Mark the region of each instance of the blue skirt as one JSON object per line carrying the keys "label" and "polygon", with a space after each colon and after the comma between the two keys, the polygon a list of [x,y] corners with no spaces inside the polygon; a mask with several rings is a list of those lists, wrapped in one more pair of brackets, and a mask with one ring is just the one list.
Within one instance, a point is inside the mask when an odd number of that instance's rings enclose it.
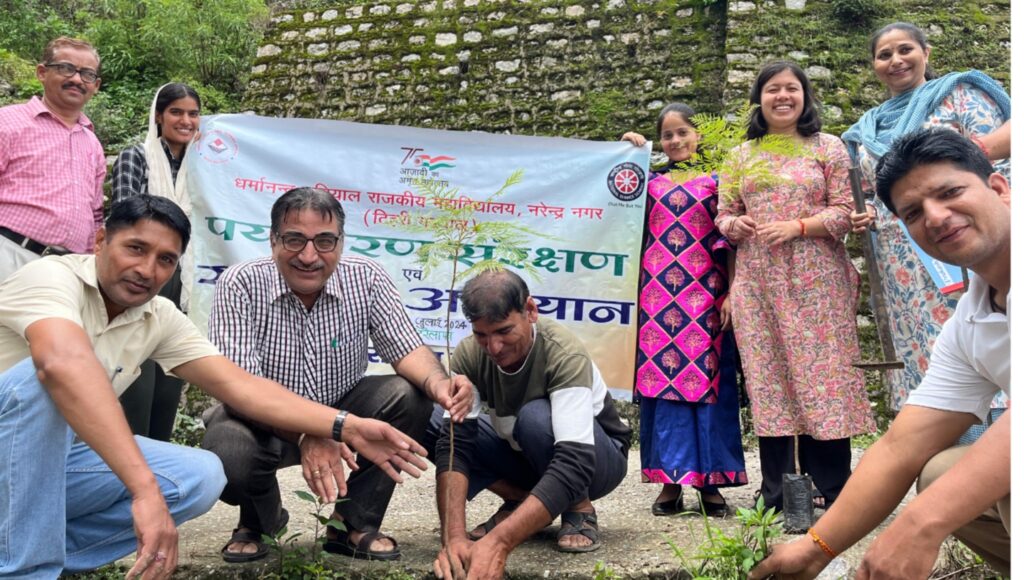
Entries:
{"label": "blue skirt", "polygon": [[723,337],[718,400],[715,404],[695,403],[640,397],[640,425],[639,434],[641,458],[642,481],[652,483],[691,485],[700,488],[711,486],[724,487],[743,485],[748,483],[741,440],[739,418],[739,403],[736,368],[738,357],[732,332],[725,332]]}

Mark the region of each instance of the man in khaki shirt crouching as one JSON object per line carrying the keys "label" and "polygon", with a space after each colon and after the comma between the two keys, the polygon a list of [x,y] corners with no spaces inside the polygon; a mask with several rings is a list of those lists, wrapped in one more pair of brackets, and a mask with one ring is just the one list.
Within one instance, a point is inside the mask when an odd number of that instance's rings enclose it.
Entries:
{"label": "man in khaki shirt crouching", "polygon": [[190,225],[182,210],[165,198],[142,195],[114,204],[105,227],[96,234],[95,255],[49,257],[32,262],[0,284],[0,457],[0,563],[0,577],[45,578],[96,568],[137,550],[137,560],[127,577],[167,578],[175,571],[178,554],[177,525],[204,513],[217,501],[225,482],[222,465],[213,453],[133,436],[116,397],[132,383],[141,362],[150,357],[167,370],[265,424],[334,440],[336,451],[321,477],[310,485],[326,502],[346,493],[342,460],[353,466],[352,448],[401,481],[397,468],[415,476],[425,467],[423,448],[387,423],[344,414],[291,393],[274,382],[251,375],[221,355],[170,302],[156,294],[172,274],[189,241]]}

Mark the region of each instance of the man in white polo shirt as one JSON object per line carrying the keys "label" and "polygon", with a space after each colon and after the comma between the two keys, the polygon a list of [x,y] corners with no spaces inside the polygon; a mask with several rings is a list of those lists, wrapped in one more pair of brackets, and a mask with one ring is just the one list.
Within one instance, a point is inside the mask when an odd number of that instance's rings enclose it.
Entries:
{"label": "man in white polo shirt", "polygon": [[934,345],[927,374],[883,437],[868,450],[835,503],[805,537],[778,548],[750,574],[750,578],[813,578],[838,554],[872,531],[895,509],[916,477],[919,493],[872,544],[862,560],[858,578],[927,578],[946,536],[955,535],[1002,575],[1010,575],[1010,412],[1009,408],[972,446],[954,447],[958,438],[973,424],[986,417],[991,400],[1000,389],[1010,395],[1010,188],[1006,178],[995,172],[983,153],[965,137],[946,129],[927,129],[902,137],[880,161],[877,171],[877,195],[905,224],[912,238],[933,258],[971,269],[976,275]]}

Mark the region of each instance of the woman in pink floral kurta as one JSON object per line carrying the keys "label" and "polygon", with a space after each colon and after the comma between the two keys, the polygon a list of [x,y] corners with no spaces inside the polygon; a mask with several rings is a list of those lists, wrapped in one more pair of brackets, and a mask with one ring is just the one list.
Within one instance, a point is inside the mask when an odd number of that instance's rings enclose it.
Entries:
{"label": "woman in pink floral kurta", "polygon": [[[747,133],[753,140],[768,133],[787,134],[802,142],[808,154],[798,157],[765,154],[780,181],[769,185],[750,183],[734,198],[721,200],[716,224],[738,247],[732,296],[736,337],[744,367],[761,458],[762,476],[761,494],[767,505],[781,508],[781,474],[794,471],[793,435],[800,435],[800,464],[811,475],[827,506],[838,495],[850,473],[850,436],[876,429],[860,370],[852,365],[860,359],[857,337],[856,314],[859,278],[842,241],[850,228],[849,215],[852,205],[846,150],[840,138],[819,132],[820,126],[807,76],[793,63],[776,62],[763,67],[751,95],[751,102],[761,105]],[[730,191],[724,176],[721,192]],[[749,141],[742,150],[750,151]]]}

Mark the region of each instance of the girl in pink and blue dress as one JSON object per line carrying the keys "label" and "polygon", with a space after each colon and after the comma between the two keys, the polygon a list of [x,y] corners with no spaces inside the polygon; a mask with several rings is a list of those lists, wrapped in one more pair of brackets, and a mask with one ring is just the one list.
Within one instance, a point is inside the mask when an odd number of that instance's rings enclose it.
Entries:
{"label": "girl in pink and blue dress", "polygon": [[[876,75],[887,87],[891,95],[888,100],[863,115],[842,137],[860,160],[869,192],[874,189],[875,166],[892,142],[904,134],[923,127],[943,126],[958,132],[976,142],[994,163],[995,169],[1009,179],[1010,135],[1010,99],[1001,86],[985,74],[975,70],[936,77],[929,67],[931,49],[923,32],[913,24],[897,22],[878,29],[871,41],[872,64]],[[888,371],[892,410],[900,410],[909,393],[923,380],[933,344],[945,321],[950,318],[957,302],[953,296],[943,294],[928,273],[897,218],[881,204],[871,206],[869,214],[851,214],[856,231],[876,219],[875,245],[876,259],[881,269],[883,290],[898,359],[904,363],[903,370]],[[993,407],[1005,407],[1005,400],[1000,396]]]}
{"label": "girl in pink and blue dress", "polygon": [[[637,369],[634,399],[639,405],[642,481],[662,484],[661,492],[651,507],[653,515],[672,515],[688,509],[720,517],[731,512],[718,488],[748,483],[740,437],[736,356],[729,312],[729,288],[732,248],[714,225],[717,208],[717,179],[704,174],[678,183],[671,172],[684,169],[697,148],[700,137],[691,120],[695,112],[686,105],[672,103],[663,108],[655,124],[660,143],[670,162],[652,173],[648,186],[639,299]],[[697,501],[688,507],[684,505],[683,485],[697,489]],[[630,132],[622,137],[639,147],[647,142],[643,136]]]}

